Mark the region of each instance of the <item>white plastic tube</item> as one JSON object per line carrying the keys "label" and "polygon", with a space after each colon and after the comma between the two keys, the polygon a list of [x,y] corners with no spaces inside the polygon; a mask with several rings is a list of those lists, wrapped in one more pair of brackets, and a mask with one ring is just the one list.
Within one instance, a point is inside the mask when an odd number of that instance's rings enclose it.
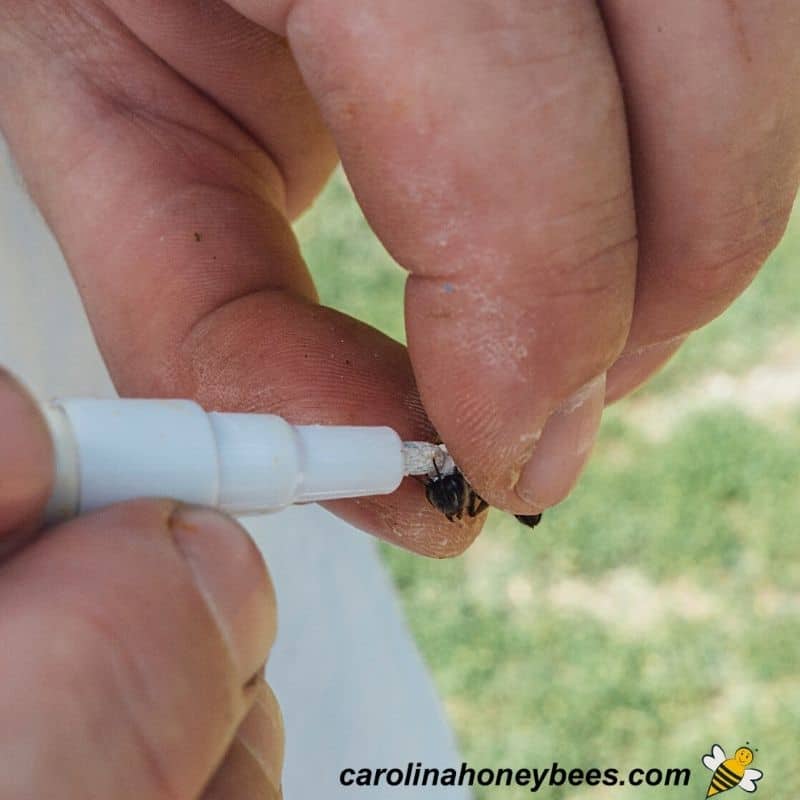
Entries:
{"label": "white plastic tube", "polygon": [[60,399],[44,406],[55,446],[55,486],[45,515],[49,523],[135,497],[170,497],[186,502],[217,507],[234,515],[276,510],[295,503],[392,493],[405,475],[402,443],[397,433],[389,427],[294,426],[274,415],[207,412],[190,400],[102,399]]}

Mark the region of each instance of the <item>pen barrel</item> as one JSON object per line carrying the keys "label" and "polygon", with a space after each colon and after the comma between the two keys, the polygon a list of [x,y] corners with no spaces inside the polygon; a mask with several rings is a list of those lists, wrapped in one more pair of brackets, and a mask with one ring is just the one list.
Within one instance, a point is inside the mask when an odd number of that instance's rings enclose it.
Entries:
{"label": "pen barrel", "polygon": [[188,503],[214,506],[233,514],[249,514],[280,509],[293,503],[390,493],[398,487],[403,477],[402,444],[397,433],[388,427],[294,426],[276,415],[206,412],[196,403],[185,400],[71,398],[54,401],[44,407],[54,443],[56,479],[45,517],[50,523],[114,503],[141,497],[169,497]]}

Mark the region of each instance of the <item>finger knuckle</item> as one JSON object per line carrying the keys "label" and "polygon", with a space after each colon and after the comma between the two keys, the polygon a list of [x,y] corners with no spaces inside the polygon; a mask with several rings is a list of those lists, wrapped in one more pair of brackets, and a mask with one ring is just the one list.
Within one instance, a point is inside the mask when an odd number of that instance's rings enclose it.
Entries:
{"label": "finger knuckle", "polygon": [[577,388],[605,372],[612,365],[624,348],[629,333],[633,308],[632,292],[620,291],[618,287],[605,285],[593,288],[583,287],[576,299],[560,294],[548,296],[550,313],[554,323],[554,329],[546,343],[548,350],[546,362],[554,374],[554,379],[560,386]]}
{"label": "finger knuckle", "polygon": [[590,235],[557,252],[544,255],[542,261],[551,265],[538,292],[537,305],[543,306],[556,327],[558,349],[570,356],[564,360],[572,379],[589,380],[604,372],[614,361],[624,347],[630,328],[635,290],[638,238],[635,231],[621,227],[612,235]]}

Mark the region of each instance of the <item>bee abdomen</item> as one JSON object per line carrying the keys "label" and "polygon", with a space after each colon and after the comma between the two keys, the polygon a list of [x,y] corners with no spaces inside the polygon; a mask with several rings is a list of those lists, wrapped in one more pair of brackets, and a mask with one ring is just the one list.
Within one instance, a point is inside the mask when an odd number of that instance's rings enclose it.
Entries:
{"label": "bee abdomen", "polygon": [[541,522],[542,515],[541,513],[534,515],[514,515],[519,522],[528,527],[533,528]]}
{"label": "bee abdomen", "polygon": [[735,773],[722,763],[715,771],[712,777],[708,792],[707,797],[717,793],[726,791],[736,786],[741,781],[741,776]]}

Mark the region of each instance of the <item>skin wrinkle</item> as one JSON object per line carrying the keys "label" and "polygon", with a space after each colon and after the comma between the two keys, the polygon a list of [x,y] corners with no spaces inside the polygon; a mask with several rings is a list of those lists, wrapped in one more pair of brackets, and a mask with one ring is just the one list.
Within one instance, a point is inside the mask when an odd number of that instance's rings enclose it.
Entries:
{"label": "skin wrinkle", "polygon": [[136,710],[136,702],[133,698],[142,696],[142,689],[147,686],[146,672],[116,633],[113,625],[103,625],[103,633],[109,645],[106,649],[117,686],[114,696],[119,699],[119,705],[129,722],[128,729],[132,734],[138,749],[152,778],[151,786],[156,796],[179,800],[181,793],[175,782],[173,771],[165,760],[165,750],[163,746],[163,731],[155,732],[147,729],[140,714]]}
{"label": "skin wrinkle", "polygon": [[[251,169],[254,180],[253,186],[261,185],[261,191],[272,182],[263,180],[267,169],[278,170],[267,157],[259,156],[259,169],[244,156],[246,150],[232,145],[213,135],[210,129],[202,130],[199,126],[200,119],[194,118],[191,125],[177,118],[170,119],[153,111],[160,105],[161,87],[143,85],[150,90],[144,93],[142,84],[131,84],[128,79],[128,60],[121,57],[132,46],[147,50],[143,43],[134,37],[129,30],[110,24],[119,18],[104,15],[105,29],[92,20],[91,31],[96,41],[103,43],[97,47],[98,55],[96,60],[87,60],[87,42],[93,38],[84,31],[76,38],[73,56],[79,56],[79,61],[68,62],[86,86],[92,90],[98,101],[94,109],[98,119],[102,119],[103,105],[108,109],[105,115],[116,117],[122,116],[166,149],[184,145],[184,138],[174,136],[170,131],[164,136],[157,136],[158,125],[179,127],[184,136],[205,137],[220,149],[229,151],[242,166]],[[104,136],[99,135],[92,146],[85,149],[86,155],[95,156],[98,142],[103,143]],[[118,65],[109,56],[115,46],[119,49],[121,61]],[[116,44],[108,41],[108,27],[113,28],[117,35]],[[258,149],[254,142],[247,153],[251,158],[257,154]],[[191,151],[182,146],[181,155],[187,157]],[[81,22],[86,22],[86,14],[77,14]],[[161,67],[169,69],[168,65],[158,59]],[[281,187],[284,197],[286,187]]]}
{"label": "skin wrinkle", "polygon": [[[542,207],[528,213],[532,221],[525,220],[525,240],[532,243],[525,251],[525,261],[536,265],[542,284],[570,282],[571,272],[585,270],[617,250],[624,251],[631,247],[635,256],[637,237],[634,224],[618,231],[618,214],[612,214],[612,207],[632,200],[631,192],[626,190],[598,203],[586,203],[573,210],[561,212],[544,222],[541,217]],[[513,226],[501,219],[496,228],[509,228],[506,236],[498,229],[498,247],[490,247],[474,240],[473,232],[477,222],[472,214],[452,214],[441,201],[447,217],[441,226],[433,226],[421,235],[421,243],[435,251],[426,262],[399,258],[401,262],[415,277],[448,279],[452,280],[472,272],[481,272],[486,280],[502,271],[511,272],[518,259],[506,244],[513,232]],[[407,177],[416,187],[411,199],[418,204],[424,198],[426,207],[436,209],[437,204],[428,195],[429,189],[421,190],[417,180]],[[599,242],[596,231],[576,236],[573,232],[595,227],[603,234]],[[481,221],[481,227],[487,227],[485,221]],[[607,213],[597,214],[607,208]]]}
{"label": "skin wrinkle", "polygon": [[28,46],[35,44],[50,58],[67,56],[62,62],[72,68],[75,61],[84,59],[92,52],[87,46],[88,42],[74,32],[94,31],[97,35],[94,41],[102,42],[107,34],[104,26],[112,18],[101,12],[98,4],[89,2],[77,3],[70,0],[56,0],[46,3],[33,1],[28,3],[3,3],[0,12],[10,23],[0,27],[0,31],[7,31],[10,35],[20,34],[19,41]]}
{"label": "skin wrinkle", "polygon": [[[254,192],[251,197],[251,201],[260,203],[264,201],[264,197],[265,187],[269,185],[270,181],[263,181],[264,174],[263,171],[258,181],[247,182],[255,189],[256,186],[261,186],[259,190]],[[247,197],[244,182],[235,182],[230,180],[231,169],[227,170],[228,177],[224,178],[226,191],[241,192],[243,197]],[[120,237],[130,233],[132,229],[131,224],[129,224],[118,232],[120,235],[115,237],[114,242],[116,244],[120,242]],[[142,125],[140,128],[150,134],[154,133],[152,125]],[[204,162],[204,166],[210,166],[214,163],[205,157]],[[179,140],[172,137],[172,150]],[[135,230],[137,223],[135,216],[133,219],[133,230]],[[97,157],[97,149],[92,152],[93,159]],[[160,199],[159,203],[166,203],[166,199]],[[182,190],[187,191],[189,186],[183,186]],[[223,174],[220,170],[220,180],[223,180]],[[101,225],[103,220],[98,220],[96,224]],[[78,171],[77,167],[73,167],[73,171]],[[205,180],[209,180],[212,176],[208,176]],[[121,198],[125,196],[125,193],[121,193]],[[234,163],[244,163],[238,160]],[[147,218],[141,218],[143,223]],[[90,151],[87,147],[87,156]],[[136,116],[132,119],[139,119]],[[99,141],[103,141],[103,136]],[[123,238],[123,243],[127,244]],[[64,179],[68,177],[65,174]]]}
{"label": "skin wrinkle", "polygon": [[258,798],[258,800],[281,800],[280,791],[264,772],[262,766],[253,758],[251,753],[241,738],[237,736],[232,743],[217,771],[209,783],[204,788],[200,800],[244,800],[244,798]]}
{"label": "skin wrinkle", "polygon": [[[776,235],[772,244],[765,246],[760,236],[757,242],[737,242],[734,251],[698,266],[695,272],[686,273],[682,282],[684,286],[703,295],[722,297],[731,294],[737,296],[753,279],[762,265],[765,251],[770,252],[780,239],[788,220],[784,214],[775,214],[781,225],[781,235]],[[736,272],[736,282],[731,286],[731,272]],[[698,322],[694,329],[704,323]],[[686,329],[678,333],[688,333]]]}
{"label": "skin wrinkle", "polygon": [[[300,76],[288,45],[284,39],[254,23],[220,0],[179,0],[166,7],[153,0],[108,0],[130,31],[178,75],[250,137],[268,157],[282,177],[282,190],[287,198],[283,204],[291,218],[307,207],[328,176],[336,161],[332,141]],[[159,22],[154,24],[154,12]]]}
{"label": "skin wrinkle", "polygon": [[[240,324],[247,324],[249,316],[246,312],[249,307],[260,306],[265,298],[278,298],[282,293],[258,291],[244,297],[238,297],[229,303],[214,309],[211,314],[199,322],[182,347],[194,355],[182,355],[181,359],[196,364],[199,369],[207,369],[211,363],[213,367],[209,378],[197,378],[194,385],[212,388],[211,375],[220,389],[226,384],[226,374],[216,370],[224,369],[236,374],[238,360],[251,357],[253,353],[241,352],[242,341],[236,330]],[[373,386],[369,371],[362,372],[357,368],[363,361],[363,355],[354,362],[346,354],[354,348],[351,342],[341,341],[342,354],[336,358],[330,352],[327,359],[321,359],[314,342],[296,337],[280,348],[280,362],[265,368],[264,378],[269,374],[268,369],[280,378],[282,363],[294,364],[295,370],[303,369],[313,373],[321,388],[329,384],[328,377],[335,378],[336,385],[343,376],[351,383],[354,394],[360,397],[364,394],[357,389],[360,384],[369,396],[382,388]],[[304,407],[309,403],[318,417],[307,422],[337,422],[341,424],[358,424],[357,420],[342,420],[342,406],[333,404],[326,411],[324,402],[321,410],[318,406],[319,397],[307,398],[305,386],[297,388],[303,394],[290,403],[287,397],[276,398],[270,393],[279,390],[284,381],[268,380],[260,387],[267,394],[258,394],[260,385],[252,386],[262,410],[294,414],[295,418],[304,416]],[[342,320],[348,320],[353,334],[358,336],[365,328],[363,324],[341,315]],[[309,351],[313,353],[313,362],[309,363],[303,358]],[[264,341],[259,346],[269,349],[275,343]],[[329,419],[318,416],[326,413],[331,414]],[[415,417],[420,418],[418,402]],[[222,332],[222,341],[218,339],[217,332]],[[229,320],[242,319],[233,325]],[[299,297],[294,302],[305,304]],[[241,392],[241,385],[234,391]],[[409,387],[406,393],[414,391]],[[338,384],[334,391],[338,393]]]}
{"label": "skin wrinkle", "polygon": [[[469,318],[454,312],[448,324],[457,332],[459,327],[464,329],[464,341],[468,341],[469,329],[476,324],[476,320],[484,320],[481,324],[484,335],[477,345],[471,346],[471,354],[479,356],[482,363],[502,365],[508,379],[516,375],[523,387],[531,379],[529,366],[526,370],[523,365],[529,350],[516,334],[506,334],[506,331],[524,330],[528,341],[536,341],[535,310],[532,315],[528,310],[493,293],[496,280],[489,282],[476,279],[453,288],[449,302],[456,308],[460,307],[464,293],[474,300],[475,313]],[[610,353],[607,359],[609,365],[614,358]],[[599,293],[607,294],[609,290],[597,289]],[[582,297],[583,293],[577,289],[577,296]],[[537,305],[544,299],[537,296]],[[620,339],[619,350],[623,343]]]}
{"label": "skin wrinkle", "polygon": [[738,0],[724,0],[728,10],[731,24],[735,32],[735,39],[737,43],[738,49],[744,61],[751,65],[753,59],[748,42],[746,31],[743,24],[739,10]]}
{"label": "skin wrinkle", "polygon": [[472,520],[455,520],[450,524],[451,528],[447,530],[447,536],[430,536],[430,528],[424,515],[420,514],[417,519],[405,516],[400,520],[387,513],[384,517],[387,526],[392,533],[394,537],[402,537],[410,549],[421,552],[426,556],[439,559],[457,556],[462,554],[476,538],[480,530],[480,526],[473,524]]}
{"label": "skin wrinkle", "polygon": [[264,781],[268,784],[275,795],[277,796],[277,788],[272,781],[265,763],[263,757],[250,745],[246,739],[237,734],[236,740],[244,749],[263,776]]}
{"label": "skin wrinkle", "polygon": [[[285,212],[286,198],[286,189],[283,177],[273,160],[254,145],[252,149],[236,148],[221,140],[216,140],[206,132],[198,130],[181,121],[148,116],[146,110],[137,109],[134,114],[129,107],[128,118],[134,124],[139,124],[140,129],[171,154],[175,148],[190,168],[200,166],[201,162],[193,157],[195,148],[189,148],[189,138],[203,143],[207,141],[218,147],[223,154],[231,156],[226,161],[249,172],[250,181],[230,181],[230,173],[220,172],[219,177],[220,183],[233,191],[240,191],[243,195],[251,197]],[[159,136],[159,130],[163,127],[166,135]],[[207,168],[207,162],[203,161],[201,165]],[[182,135],[176,137],[175,129]]]}
{"label": "skin wrinkle", "polygon": [[[176,534],[181,531],[185,534],[191,535],[192,529],[181,517],[181,513],[186,509],[177,503],[168,517],[167,528],[170,541],[189,571],[192,575],[192,581],[198,593],[202,598],[214,627],[225,650],[227,663],[232,670],[238,663],[234,643],[229,629],[222,619],[220,610],[213,596],[205,586],[202,575],[198,574],[187,551]],[[237,682],[233,680],[225,683]]]}
{"label": "skin wrinkle", "polygon": [[[520,472],[531,457],[542,430],[522,432],[514,442],[506,443],[505,436],[506,431],[500,415],[466,398],[459,406],[456,422],[464,430],[472,430],[485,418],[491,421],[483,425],[481,432],[482,436],[488,443],[485,453],[485,461],[481,466],[485,469],[495,469],[495,481],[499,481],[503,488],[510,492],[516,485]],[[451,448],[451,453],[459,467],[471,485],[479,486],[483,483],[463,465],[458,451]]]}
{"label": "skin wrinkle", "polygon": [[[237,145],[219,136],[220,126],[200,128],[201,118],[193,117],[191,122],[165,116],[168,110],[162,103],[163,90],[160,84],[151,86],[149,92],[143,93],[143,83],[130,83],[127,51],[144,51],[157,62],[161,69],[168,69],[182,85],[194,92],[198,91],[197,87],[187,83],[183,77],[155,54],[127,28],[112,25],[112,16],[102,15],[107,29],[101,29],[98,22],[93,22],[91,30],[96,40],[103,43],[97,47],[98,55],[96,60],[86,60],[86,43],[93,38],[84,31],[75,38],[75,51],[82,58],[80,63],[68,62],[86,85],[94,89],[96,97],[101,98],[113,115],[123,114],[131,123],[141,122],[141,130],[155,137],[158,123],[181,128],[184,137],[175,137],[171,132],[161,140],[171,147],[181,144],[186,136],[205,136],[222,150],[228,150],[237,162],[252,171],[254,189],[258,188],[261,193],[270,188],[277,192],[278,207],[286,208],[286,184],[279,165],[263,147],[263,143],[254,138],[250,132],[239,126],[236,135]],[[116,70],[109,69],[109,54],[116,47],[127,55]],[[208,98],[216,113],[231,119],[229,112]],[[117,33],[116,42],[107,40],[109,26]],[[78,13],[77,18],[84,23],[85,15]],[[160,105],[162,109],[161,115],[155,111]],[[162,81],[163,77],[160,72],[157,80]],[[234,128],[226,127],[226,134]],[[94,148],[87,148],[87,152],[93,152]]]}
{"label": "skin wrinkle", "polygon": [[[236,185],[203,180],[182,183],[178,189],[171,193],[161,193],[156,197],[148,197],[141,210],[126,230],[121,231],[105,254],[112,257],[130,249],[134,241],[150,234],[150,230],[162,219],[174,218],[185,213],[184,209],[203,204],[209,205],[212,198],[219,198],[218,203],[223,206],[231,200],[230,206],[241,205],[255,213],[261,208],[264,218],[276,211],[270,202]],[[194,286],[204,290],[206,282],[210,288],[219,285],[219,290],[214,292],[211,300],[206,301],[207,308],[199,307],[193,311],[197,316],[196,321],[192,322],[187,337],[191,332],[191,328],[201,325],[207,314],[212,314],[229,303],[242,299],[248,294],[259,291],[277,290],[295,294],[291,288],[286,288],[286,280],[277,280],[271,286],[271,280],[282,278],[280,273],[253,270],[251,291],[238,287],[222,294],[225,285],[220,283],[220,272],[223,265],[213,261],[208,266],[208,276],[198,276]],[[306,286],[298,286],[297,296],[313,301],[317,300],[315,291],[309,279]],[[184,231],[167,231],[171,240],[182,235],[191,246],[192,225],[188,220]],[[206,229],[205,250],[211,245]],[[199,221],[195,227],[204,227]]]}
{"label": "skin wrinkle", "polygon": [[[78,742],[82,740],[92,754],[108,747],[110,742],[117,743],[121,719],[126,719],[125,737],[142,763],[138,778],[149,790],[164,791],[167,798],[177,798],[173,777],[176,773],[166,766],[163,742],[157,748],[148,732],[143,728],[132,698],[139,696],[139,692],[130,692],[131,680],[139,690],[139,680],[144,676],[132,656],[126,652],[113,625],[101,623],[98,616],[83,618],[73,613],[52,627],[60,632],[59,639],[69,641],[69,650],[59,652],[48,648],[47,654],[59,668],[57,676],[40,675],[40,686],[61,687],[61,696],[65,695],[78,705],[80,712],[67,715],[77,721],[72,732]],[[92,693],[87,693],[87,669],[75,652],[102,654],[97,663],[107,663],[112,668],[91,683]],[[119,715],[115,715],[113,725],[103,718],[102,696],[119,696]],[[95,791],[102,791],[110,776],[103,775],[99,779],[94,775]],[[134,760],[126,747],[124,753],[130,761]],[[80,787],[86,791],[85,775]],[[50,770],[58,767],[51,762]],[[78,786],[73,784],[72,789],[78,791]],[[98,653],[98,644],[104,645]]]}

